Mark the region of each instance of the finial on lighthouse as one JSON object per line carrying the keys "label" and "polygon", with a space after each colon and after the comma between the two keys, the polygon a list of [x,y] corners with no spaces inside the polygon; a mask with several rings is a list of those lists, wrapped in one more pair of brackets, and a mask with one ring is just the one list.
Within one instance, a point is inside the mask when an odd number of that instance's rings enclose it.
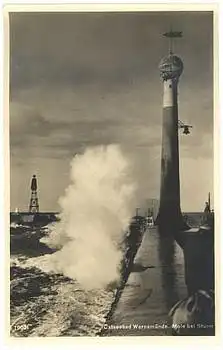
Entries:
{"label": "finial on lighthouse", "polygon": [[173,30],[170,31],[163,34],[165,37],[169,38],[170,42],[169,47],[169,54],[162,59],[159,65],[160,74],[163,81],[170,79],[178,80],[183,71],[183,63],[181,59],[181,58],[174,54],[173,53],[173,39],[182,37],[182,32],[176,31],[171,31]]}

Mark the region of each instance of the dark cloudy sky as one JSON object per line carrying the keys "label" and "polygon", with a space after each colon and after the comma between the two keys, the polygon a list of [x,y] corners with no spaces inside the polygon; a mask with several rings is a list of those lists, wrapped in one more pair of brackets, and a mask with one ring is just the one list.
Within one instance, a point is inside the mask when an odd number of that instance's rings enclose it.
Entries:
{"label": "dark cloudy sky", "polygon": [[179,119],[194,125],[190,136],[180,135],[181,175],[181,201],[183,210],[202,210],[208,191],[212,191],[213,183],[213,146],[213,91],[212,72],[213,68],[212,51],[213,20],[211,12],[168,12],[76,13],[10,13],[10,141],[11,163],[11,209],[27,210],[29,199],[29,184],[32,174],[37,173],[39,184],[40,210],[58,210],[57,200],[69,182],[69,173],[70,161],[76,152],[82,152],[86,147],[103,144],[118,143],[135,164],[135,176],[141,188],[141,199],[159,197],[162,106],[162,83],[159,77],[158,65],[160,60],[167,52],[168,45],[162,35],[171,25],[175,29],[183,31],[184,37],[175,43],[175,52],[180,55],[184,63],[184,71],[180,79],[179,94]]}

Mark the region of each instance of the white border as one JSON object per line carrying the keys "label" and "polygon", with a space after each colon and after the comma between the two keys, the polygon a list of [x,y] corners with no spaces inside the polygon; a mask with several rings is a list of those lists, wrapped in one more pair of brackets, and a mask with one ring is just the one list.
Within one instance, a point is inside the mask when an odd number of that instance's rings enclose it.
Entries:
{"label": "white border", "polygon": [[[132,1],[99,1],[95,2],[90,0],[86,1],[76,2],[67,1],[65,5],[63,1],[53,0],[43,1],[29,1],[9,0],[4,2],[4,8],[8,10],[19,11],[33,11],[34,9],[40,11],[62,11],[69,4],[69,11],[104,11],[117,10],[124,11],[128,10],[133,11],[138,11],[149,10],[149,5],[153,4],[155,8],[153,10],[159,11],[170,10],[174,11],[185,10],[189,11],[204,10],[212,10],[214,5],[219,5],[219,10],[220,18],[222,18],[222,8],[221,1],[189,1],[191,2],[169,0],[168,3],[163,1],[145,1],[141,0],[140,4]],[[128,347],[134,346],[146,348],[159,344],[159,348],[172,348],[174,344],[183,349],[190,344],[197,347],[201,345],[203,349],[211,346],[211,348],[219,348],[223,344],[214,345],[213,338],[193,337],[182,338],[162,337],[131,337],[109,338],[92,338],[88,339],[86,344],[86,338],[73,338],[69,339],[61,338],[38,338],[38,342],[31,338],[23,339],[15,339],[15,341],[5,342],[4,319],[0,329],[1,331],[0,336],[2,348],[20,348],[36,349],[42,348],[44,344],[47,349],[51,346],[56,349],[64,345],[68,348],[80,347],[80,345],[88,345],[92,348],[109,347],[122,347],[127,344]],[[222,72],[221,65],[219,65],[219,75],[216,63],[216,56],[215,58],[215,156],[215,188],[215,195],[215,207],[220,208],[222,195],[223,196],[219,173],[222,175],[222,162],[220,165],[220,154],[222,154],[223,136],[222,127],[219,127],[219,105],[222,97],[218,93],[218,85],[222,86]],[[4,249],[5,243],[4,236],[7,232],[8,218],[3,223],[4,217],[3,213],[5,207],[4,200],[5,196],[0,196],[0,235],[3,240],[0,244],[1,249],[0,254],[1,262],[0,266],[4,268],[1,272],[1,287],[5,282],[5,268]],[[4,175],[4,170],[5,166],[4,159],[6,149],[4,149],[6,143],[0,142],[0,149],[1,160],[0,167],[0,176],[1,194],[8,186],[8,179]],[[0,60],[1,94],[0,104],[1,114],[0,120],[3,121],[5,114],[5,109],[3,113],[3,60]],[[223,44],[218,38],[214,45],[219,44],[220,63],[222,59],[222,48]],[[3,53],[3,21],[0,21],[1,48]],[[221,234],[220,226],[221,214],[219,209],[217,211],[217,225]],[[0,131],[3,141],[3,123],[0,123]],[[218,254],[216,263],[221,264],[220,254]],[[219,32],[222,33],[223,27],[220,19],[220,28]],[[4,309],[5,299],[1,305],[1,311]],[[4,298],[4,288],[0,288]],[[221,336],[222,334],[222,321],[221,323]],[[185,9],[185,5],[191,7]],[[222,272],[220,278],[222,281]],[[8,125],[4,124],[5,128]],[[44,5],[44,9],[41,5]]]}

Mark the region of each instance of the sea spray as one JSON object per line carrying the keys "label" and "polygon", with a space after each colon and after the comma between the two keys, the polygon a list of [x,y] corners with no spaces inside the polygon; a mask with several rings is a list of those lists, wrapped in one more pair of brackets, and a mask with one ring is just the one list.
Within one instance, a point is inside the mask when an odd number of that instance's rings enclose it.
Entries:
{"label": "sea spray", "polygon": [[71,163],[71,183],[67,188],[64,195],[59,201],[61,208],[61,220],[52,227],[45,242],[48,246],[60,249],[50,256],[50,269],[63,274],[78,281],[83,288],[87,290],[91,289],[104,288],[111,282],[119,279],[119,272],[120,264],[123,254],[121,249],[121,245],[127,228],[134,211],[135,204],[134,197],[136,187],[131,178],[131,167],[128,161],[123,155],[119,146],[115,145],[101,146],[87,149],[84,154],[75,156]]}

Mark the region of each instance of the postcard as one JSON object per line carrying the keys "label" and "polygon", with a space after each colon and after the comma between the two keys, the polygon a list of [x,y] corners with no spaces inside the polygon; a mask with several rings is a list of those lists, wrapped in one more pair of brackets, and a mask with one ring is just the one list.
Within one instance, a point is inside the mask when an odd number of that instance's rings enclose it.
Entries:
{"label": "postcard", "polygon": [[8,159],[8,181],[9,185],[8,214],[8,252],[10,269],[8,298],[10,306],[8,310],[10,338],[16,339],[36,337],[40,338],[95,337],[102,339],[113,337],[149,339],[164,337],[171,339],[187,336],[215,338],[217,334],[216,310],[216,241],[218,237],[218,206],[214,168],[215,153],[216,103],[214,95],[217,18],[216,7],[158,7],[142,6],[98,6],[50,7],[6,7],[4,15],[8,43],[6,65],[6,90],[8,97],[5,140],[9,140]]}

